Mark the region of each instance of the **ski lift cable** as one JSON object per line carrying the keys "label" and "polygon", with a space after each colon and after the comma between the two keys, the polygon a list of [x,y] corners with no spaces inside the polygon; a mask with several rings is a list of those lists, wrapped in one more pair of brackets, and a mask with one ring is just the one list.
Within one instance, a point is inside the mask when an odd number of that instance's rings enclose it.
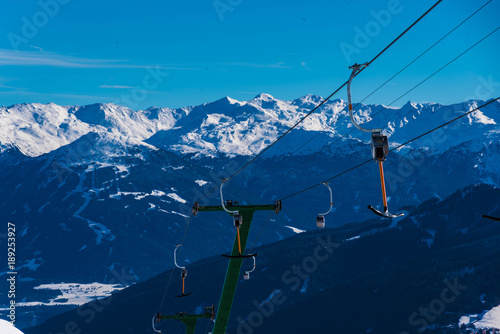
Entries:
{"label": "ski lift cable", "polygon": [[[299,125],[314,112],[329,100],[343,88],[347,85],[348,81],[342,84],[342,85],[326,98],[324,99],[318,104],[310,111],[291,127],[287,130],[274,141],[262,150],[249,161],[227,179],[231,179],[237,175],[272,147],[285,136],[289,133]],[[367,64],[369,65],[375,61],[411,29],[426,16],[439,4],[444,0],[439,0],[407,28],[390,43],[370,61]],[[204,198],[217,189],[222,186],[222,182],[218,185],[197,200],[199,201]],[[362,70],[358,72],[358,76],[359,74],[364,70]]]}
{"label": "ski lift cable", "polygon": [[[477,42],[464,51],[444,65],[426,78],[399,97],[388,105],[389,106],[393,104],[402,98],[421,85],[441,71],[448,66],[454,62],[465,54],[472,49],[489,37],[494,33],[500,29],[500,26],[499,26],[487,35]],[[376,116],[377,115],[384,110],[386,109],[382,107],[382,109],[375,113],[372,117]]]}
{"label": "ski lift cable", "polygon": [[[383,111],[388,107],[392,105],[434,76],[438,73],[461,57],[494,33],[500,29],[500,27],[498,27],[467,49],[434,72],[426,78],[411,88],[403,94],[386,106],[381,108],[381,109],[371,116],[372,119]],[[310,157],[305,159],[301,162],[285,173],[276,179],[269,182],[255,191],[250,194],[252,194],[266,187],[282,178],[286,176],[291,172],[315,157],[317,155],[323,152],[323,150],[317,152]],[[352,132],[355,129],[352,129],[346,133],[335,140],[328,144],[326,148],[332,145],[336,142]],[[372,160],[368,160],[355,167],[356,168],[360,167],[365,164]],[[320,184],[318,184],[311,187],[314,188]]]}
{"label": "ski lift cable", "polygon": [[[253,242],[250,248],[249,252],[251,255],[254,248],[255,245],[259,239],[271,216],[273,212],[271,211],[268,216],[265,222],[259,232],[256,238]],[[243,259],[242,265],[244,265],[246,259],[247,258]]]}
{"label": "ski lift cable", "polygon": [[456,26],[451,30],[443,36],[432,45],[419,55],[410,62],[386,81],[378,87],[368,95],[355,106],[354,109],[360,104],[370,97],[397,76],[418,60],[442,41],[456,30],[470,19],[485,7],[493,0],[489,0],[474,12]]}
{"label": "ski lift cable", "polygon": [[[482,105],[467,112],[451,120],[416,137],[410,140],[391,149],[390,148],[390,153],[391,152],[407,145],[412,142],[421,138],[437,130],[446,126],[451,123],[456,121],[480,109],[485,107],[490,104],[496,101],[500,100],[500,96],[487,102]],[[304,189],[295,193],[282,198],[281,201],[283,201],[307,191],[321,185],[325,182],[328,182],[343,175],[356,169],[372,161],[372,159],[369,159],[334,176],[329,178],[324,181]]]}
{"label": "ski lift cable", "polygon": [[500,100],[500,96],[499,98],[493,99],[479,107],[473,109],[447,122],[442,124],[437,127],[426,132],[412,139],[408,140],[408,141],[393,148],[390,151],[398,150],[399,148],[403,147],[416,140],[420,139],[420,138],[429,134],[439,129],[447,126],[447,125],[460,119],[490,104],[495,101]]}
{"label": "ski lift cable", "polygon": [[[368,62],[366,66],[368,66],[372,63],[378,58],[394,44],[404,35],[411,29],[421,20],[443,1],[439,0],[431,7],[421,16],[404,31],[395,39],[380,52],[370,61]],[[357,73],[359,74],[361,71]]]}
{"label": "ski lift cable", "polygon": [[[457,25],[451,30],[443,36],[432,45],[420,54],[410,62],[374,90],[359,102],[355,105],[353,109],[356,109],[363,102],[370,97],[404,71],[419,59],[436,46],[446,38],[480,11],[489,4],[493,0],[489,0],[474,12]],[[312,137],[299,147],[291,153],[286,156],[257,177],[251,181],[253,183],[259,180],[262,176],[266,175],[273,169],[279,165],[300,150],[309,143],[319,136],[323,132],[319,132]],[[353,129],[341,136],[327,146],[330,146],[342,138],[351,133],[355,129]],[[390,104],[387,107],[391,105],[411,91],[408,91]],[[305,161],[296,166],[286,173],[287,174],[307,161],[308,159]],[[371,117],[373,118],[386,108],[382,108]],[[273,182],[273,180],[259,189],[265,188],[269,184]],[[255,191],[249,194],[252,195],[257,191]],[[315,155],[319,154],[317,152]],[[282,175],[282,177],[286,175]]]}

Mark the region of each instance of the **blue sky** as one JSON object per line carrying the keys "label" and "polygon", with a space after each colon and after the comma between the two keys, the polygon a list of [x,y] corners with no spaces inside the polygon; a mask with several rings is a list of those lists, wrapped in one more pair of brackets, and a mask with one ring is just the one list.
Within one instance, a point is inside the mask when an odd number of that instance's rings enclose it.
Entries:
{"label": "blue sky", "polygon": [[[368,61],[436,1],[427,0],[275,1],[253,0],[116,1],[76,0],[24,0],[5,3],[1,14],[0,41],[0,105],[35,102],[77,105],[99,102],[112,102],[139,109],[151,106],[178,107],[201,104],[227,96],[240,100],[249,100],[259,93],[268,93],[280,99],[291,100],[307,94],[326,96],[347,80],[351,63]],[[500,91],[500,30],[445,69],[393,105],[399,106],[409,100],[451,103],[473,98],[487,99],[498,96]],[[353,86],[353,99],[358,102],[487,1],[444,0],[437,8],[358,77]],[[387,105],[499,26],[500,0],[492,0],[486,7],[427,54],[365,102]],[[347,99],[344,90],[335,97]]]}

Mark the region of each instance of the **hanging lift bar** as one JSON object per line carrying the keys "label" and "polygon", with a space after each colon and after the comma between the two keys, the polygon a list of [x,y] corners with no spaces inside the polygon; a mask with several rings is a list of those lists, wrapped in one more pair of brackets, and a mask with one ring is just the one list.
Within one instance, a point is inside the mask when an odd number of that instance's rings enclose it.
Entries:
{"label": "hanging lift bar", "polygon": [[[277,201],[272,205],[240,205],[233,202],[230,213],[232,216],[236,210],[244,223],[240,225],[238,229],[239,233],[234,240],[232,251],[230,257],[225,279],[214,325],[213,334],[225,334],[231,310],[244,256],[240,255],[244,254],[250,230],[253,215],[255,211],[275,211],[276,215],[281,209],[281,201]],[[201,206],[196,202],[193,207],[192,213],[195,215],[199,212],[214,212],[229,211],[225,205],[215,206]],[[227,200],[226,204],[232,202]]]}
{"label": "hanging lift bar", "polygon": [[492,219],[490,220],[499,221],[500,223],[500,218],[498,218],[486,215],[481,216],[484,218]]}
{"label": "hanging lift bar", "polygon": [[250,273],[251,273],[255,270],[256,266],[256,261],[255,256],[251,257],[253,258],[253,268],[251,270],[247,271],[245,271],[244,275],[244,279],[247,280],[251,279],[250,278]]}
{"label": "hanging lift bar", "polygon": [[381,184],[384,209],[385,210],[381,211],[370,205],[368,207],[371,211],[380,216],[387,218],[394,218],[403,216],[404,213],[393,214],[388,211],[387,197],[386,193],[384,173],[383,168],[383,164],[389,152],[388,137],[382,134],[382,129],[366,129],[356,122],[353,115],[352,99],[351,94],[351,84],[354,77],[362,70],[370,64],[368,62],[363,64],[355,64],[348,69],[353,69],[347,84],[348,102],[349,114],[352,124],[358,129],[364,132],[367,132],[372,134],[371,146],[372,156],[374,160],[378,162]]}
{"label": "hanging lift bar", "polygon": [[[234,221],[234,225],[237,231],[237,237],[239,254],[235,255],[231,254],[232,255],[221,255],[228,258],[248,258],[253,257],[259,254],[251,254],[245,255],[242,251],[241,245],[240,228],[243,223],[243,219],[238,210],[234,211],[231,211],[226,208],[223,197],[223,192],[222,190],[224,183],[229,180],[224,178],[221,185],[220,190],[221,205],[224,210],[232,216]],[[228,206],[233,205],[233,201],[228,201]]]}
{"label": "hanging lift bar", "polygon": [[317,218],[316,219],[316,223],[318,228],[324,228],[325,226],[325,218],[324,216],[330,213],[333,207],[333,198],[332,191],[328,183],[326,182],[321,183],[326,186],[328,188],[330,196],[330,207],[328,211],[327,212],[318,214]]}
{"label": "hanging lift bar", "polygon": [[181,269],[182,287],[182,294],[173,296],[176,297],[184,297],[188,296],[192,294],[192,292],[186,293],[185,292],[185,279],[187,276],[187,269],[183,266],[179,266],[177,263],[177,249],[183,245],[177,245],[174,251],[174,263],[177,268]]}

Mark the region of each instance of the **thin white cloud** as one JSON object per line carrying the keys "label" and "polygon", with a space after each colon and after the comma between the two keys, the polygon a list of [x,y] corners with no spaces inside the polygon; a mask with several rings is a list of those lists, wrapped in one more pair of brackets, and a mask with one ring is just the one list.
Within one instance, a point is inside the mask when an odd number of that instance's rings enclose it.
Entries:
{"label": "thin white cloud", "polygon": [[4,85],[0,83],[0,88],[9,89],[23,90],[27,89],[25,88],[16,87]]}
{"label": "thin white cloud", "polygon": [[258,68],[292,68],[291,66],[287,66],[282,62],[280,62],[272,64],[268,64],[250,63],[241,63],[235,62],[237,63],[225,63],[224,65],[236,66],[240,66]]}
{"label": "thin white cloud", "polygon": [[114,60],[89,59],[63,55],[49,52],[29,51],[17,51],[5,49],[0,49],[0,65],[7,66],[7,65],[26,66],[46,66],[59,67],[82,68],[90,68],[115,67],[117,65]]}
{"label": "thin white cloud", "polygon": [[6,49],[0,49],[0,66],[46,66],[53,67],[76,68],[142,68],[157,67],[161,69],[174,70],[197,70],[197,68],[193,68],[178,66],[173,66],[160,64],[150,65],[141,65],[129,64],[126,60],[106,59],[98,59],[75,57],[51,52],[29,51],[18,51]]}
{"label": "thin white cloud", "polygon": [[21,90],[26,90],[26,88],[17,87],[13,86],[7,85],[7,83],[15,81],[13,79],[1,76],[0,77],[0,88],[8,89]]}
{"label": "thin white cloud", "polygon": [[37,46],[31,45],[28,46],[35,49],[36,49],[41,52],[45,51],[43,49],[43,48]]}
{"label": "thin white cloud", "polygon": [[99,88],[116,89],[130,89],[135,88],[131,86],[117,85],[100,85]]}

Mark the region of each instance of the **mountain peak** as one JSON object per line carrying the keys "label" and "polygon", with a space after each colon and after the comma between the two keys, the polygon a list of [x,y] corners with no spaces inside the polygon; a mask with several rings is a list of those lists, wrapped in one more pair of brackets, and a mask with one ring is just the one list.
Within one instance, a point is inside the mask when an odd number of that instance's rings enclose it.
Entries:
{"label": "mountain peak", "polygon": [[246,103],[247,102],[241,102],[237,100],[230,98],[232,97],[226,96],[222,98],[216,101],[216,102],[220,102],[232,104],[242,105]]}
{"label": "mountain peak", "polygon": [[421,108],[422,106],[422,104],[408,100],[402,107],[401,109],[409,110],[412,109],[416,110]]}
{"label": "mountain peak", "polygon": [[261,100],[265,101],[276,100],[272,95],[265,93],[261,93],[257,95],[251,100]]}
{"label": "mountain peak", "polygon": [[311,108],[315,107],[317,105],[322,101],[324,100],[322,96],[312,94],[308,94],[292,101],[292,105],[296,105],[300,107]]}
{"label": "mountain peak", "polygon": [[96,103],[94,104],[82,106],[77,109],[74,114],[76,118],[85,123],[92,125],[99,125],[107,127],[111,126],[111,124],[107,118],[108,114],[117,107],[112,104],[106,104]]}

